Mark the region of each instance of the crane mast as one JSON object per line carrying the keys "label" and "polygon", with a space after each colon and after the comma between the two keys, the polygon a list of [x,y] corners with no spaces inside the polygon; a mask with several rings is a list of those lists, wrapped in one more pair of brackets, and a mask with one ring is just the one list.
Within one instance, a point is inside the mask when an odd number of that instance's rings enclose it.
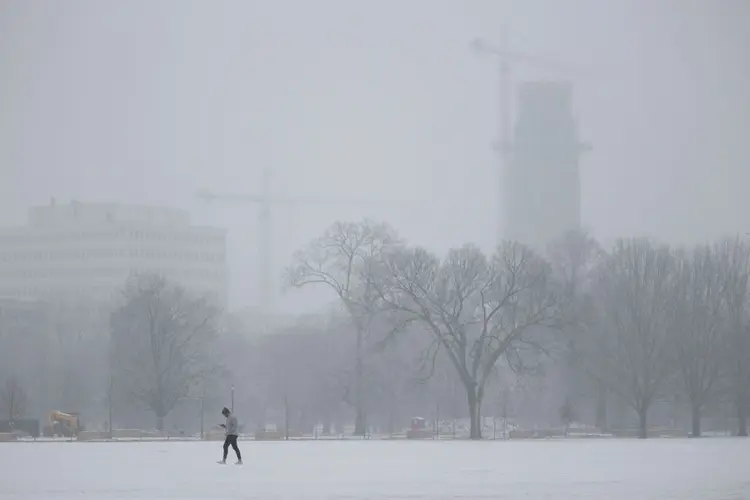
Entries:
{"label": "crane mast", "polygon": [[[498,46],[490,44],[480,37],[475,39],[470,46],[478,53],[496,57],[498,61],[499,77],[499,139],[494,143],[494,148],[500,155],[500,167],[501,174],[509,168],[510,160],[510,155],[512,148],[511,131],[513,119],[512,106],[513,87],[512,74],[512,63],[524,63],[531,66],[561,72],[572,72],[571,68],[552,60],[535,55],[515,51],[510,48],[510,38],[509,27],[503,23],[500,30],[500,37]],[[502,224],[498,224],[498,239],[502,240]],[[501,188],[499,201],[505,198]]]}
{"label": "crane mast", "polygon": [[218,194],[205,189],[199,191],[198,196],[205,201],[210,202],[217,201],[231,203],[243,203],[259,205],[258,219],[259,223],[258,262],[258,311],[263,321],[263,328],[268,330],[270,317],[274,311],[273,258],[273,226],[272,207],[279,205],[301,205],[305,206],[324,205],[379,205],[393,203],[385,201],[357,199],[343,199],[304,197],[281,197],[273,196],[271,192],[271,168],[263,168],[261,194],[227,193]]}

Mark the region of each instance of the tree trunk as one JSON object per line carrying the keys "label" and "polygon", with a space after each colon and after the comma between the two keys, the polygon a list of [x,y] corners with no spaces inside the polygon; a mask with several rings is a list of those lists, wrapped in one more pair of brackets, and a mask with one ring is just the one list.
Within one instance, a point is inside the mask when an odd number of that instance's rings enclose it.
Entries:
{"label": "tree trunk", "polygon": [[740,396],[737,402],[738,429],[738,436],[743,437],[748,437],[747,424],[747,410],[748,404],[745,398]]}
{"label": "tree trunk", "polygon": [[353,436],[365,436],[365,415],[363,409],[359,406],[356,410],[354,428]]}
{"label": "tree trunk", "polygon": [[478,398],[475,387],[467,387],[467,391],[470,422],[470,439],[475,440],[481,440],[482,438],[481,431],[482,433],[481,424],[481,400]]}
{"label": "tree trunk", "polygon": [[647,410],[648,408],[644,405],[638,409],[637,413],[639,418],[639,433],[638,437],[641,439],[645,439],[648,437],[647,416]]}
{"label": "tree trunk", "polygon": [[596,425],[602,434],[608,432],[607,415],[607,393],[606,388],[603,384],[599,384],[598,387],[597,401],[596,416]]}
{"label": "tree trunk", "polygon": [[691,437],[701,437],[701,410],[700,406],[696,404],[692,404],[691,407],[692,429]]}
{"label": "tree trunk", "polygon": [[355,368],[355,391],[354,400],[355,408],[355,423],[354,436],[365,436],[365,430],[364,393],[364,374],[363,333],[362,328],[357,329],[356,345]]}
{"label": "tree trunk", "polygon": [[201,439],[204,439],[204,430],[205,408],[205,395],[201,398],[200,411],[200,435]]}
{"label": "tree trunk", "polygon": [[114,386],[114,378],[110,375],[109,387],[108,396],[108,431],[109,439],[113,439],[112,424],[113,408]]}
{"label": "tree trunk", "polygon": [[394,399],[392,394],[390,394],[388,407],[387,424],[387,431],[389,436],[393,436],[395,428],[394,423],[394,403],[393,399]]}
{"label": "tree trunk", "polygon": [[289,408],[288,395],[285,394],[284,397],[284,425],[283,423],[285,441],[289,439]]}
{"label": "tree trunk", "polygon": [[157,431],[161,431],[160,432],[164,430],[164,416],[158,415],[157,413],[156,418],[156,427]]}

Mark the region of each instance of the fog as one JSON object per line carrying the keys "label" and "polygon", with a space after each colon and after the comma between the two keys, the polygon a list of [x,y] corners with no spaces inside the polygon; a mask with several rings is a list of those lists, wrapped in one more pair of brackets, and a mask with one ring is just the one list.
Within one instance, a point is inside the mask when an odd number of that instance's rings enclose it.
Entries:
{"label": "fog", "polygon": [[[284,331],[318,338],[298,360],[296,336],[262,337],[256,324],[218,313],[204,299],[186,298],[168,284],[130,282],[131,294],[111,309],[76,314],[82,302],[40,306],[21,330],[56,332],[59,350],[32,335],[20,340],[4,325],[3,361],[19,356],[27,364],[0,374],[22,382],[32,412],[39,418],[52,409],[89,411],[99,421],[109,419],[116,389],[90,381],[124,379],[137,370],[138,342],[125,341],[114,354],[102,331],[122,339],[144,327],[140,299],[182,310],[195,330],[206,331],[199,362],[174,380],[175,404],[147,403],[161,430],[172,423],[195,431],[198,404],[226,405],[227,386],[253,379],[253,389],[242,388],[238,408],[253,425],[289,419],[290,397],[299,431],[336,422],[368,427],[368,432],[394,432],[419,413],[438,422],[441,407],[450,406],[451,419],[468,418],[475,439],[483,394],[472,393],[472,383],[500,384],[482,409],[502,417],[505,434],[510,417],[497,395],[524,385],[528,402],[516,402],[513,426],[551,426],[578,420],[602,428],[601,403],[613,400],[616,425],[646,432],[645,412],[658,401],[657,425],[690,429],[691,403],[721,419],[745,419],[747,373],[727,371],[732,361],[750,362],[747,338],[748,225],[750,157],[750,4],[742,0],[596,1],[412,0],[408,2],[133,0],[129,2],[6,0],[0,6],[0,226],[24,225],[28,207],[69,201],[156,205],[188,210],[193,223],[227,229],[228,311],[257,307],[269,292],[274,313],[287,318]],[[571,81],[578,136],[593,147],[580,160],[581,230],[567,240],[549,234],[553,250],[525,251],[511,245],[495,250],[502,234],[500,156],[492,147],[501,132],[501,99],[498,60],[470,49],[477,36],[496,46],[506,25],[512,50],[537,55],[561,67],[544,69],[520,61],[511,66],[514,85],[536,80]],[[430,324],[437,314],[417,310],[446,298],[438,284],[420,296],[407,295],[397,277],[421,283],[429,278],[412,274],[417,261],[439,274],[463,270],[479,292],[511,277],[525,277],[523,314],[495,303],[506,320],[464,318]],[[368,290],[309,284],[314,243],[335,221],[363,221],[387,221],[388,227],[353,226],[339,234],[366,234],[377,251],[363,258],[354,281]],[[260,290],[262,233],[258,203],[199,199],[198,191],[259,196],[267,169],[273,196],[296,203],[273,203],[269,274],[276,290]],[[499,329],[508,340],[482,376],[463,371],[472,361],[445,338],[468,343]],[[425,350],[435,341],[446,349],[434,359],[459,392],[425,375]],[[58,396],[61,372],[92,385],[79,393]],[[655,364],[667,367],[628,388],[617,379]],[[628,293],[634,290],[666,311],[643,319],[647,307]],[[145,402],[150,381],[117,396]],[[460,295],[475,309],[499,298],[492,296]],[[370,343],[386,345],[394,358],[370,356]],[[568,355],[585,368],[570,374],[559,363]],[[636,342],[626,333],[641,330],[646,320],[650,342]],[[120,416],[122,425],[146,425],[141,414]],[[690,374],[698,361],[708,374],[697,383]],[[678,387],[687,387],[680,401],[662,399]],[[693,332],[701,341],[673,337],[676,330]],[[541,348],[519,355],[513,342]],[[639,351],[638,362],[624,362],[622,352]],[[362,370],[378,390],[361,388]],[[564,347],[561,334],[579,339],[575,347]],[[685,298],[692,293],[703,298],[703,310]],[[573,417],[570,398],[585,398]],[[706,338],[723,353],[703,352]],[[292,358],[282,382],[275,371]],[[599,329],[604,340],[591,341],[591,331]],[[720,429],[736,432],[734,420]],[[367,346],[349,346],[355,336]],[[622,370],[601,371],[607,363]],[[321,393],[298,384],[313,383]]]}
{"label": "fog", "polygon": [[[479,35],[497,44],[502,22],[509,25],[512,47],[574,67],[579,74],[552,74],[519,64],[513,69],[516,80],[571,78],[581,135],[594,149],[581,160],[583,223],[600,239],[646,234],[673,241],[691,241],[747,229],[744,219],[748,149],[749,63],[742,53],[748,42],[748,9],[745,2],[662,1],[573,2],[423,1],[400,3],[326,1],[311,3],[286,1],[260,2],[135,1],[126,3],[72,0],[61,4],[34,0],[2,2],[0,154],[2,223],[21,223],[28,205],[46,203],[50,198],[184,206],[197,220],[229,228],[232,304],[239,306],[257,302],[256,266],[257,207],[242,204],[207,206],[194,196],[198,189],[257,194],[263,166],[274,169],[273,191],[281,195],[421,201],[419,206],[280,208],[275,210],[274,266],[281,271],[289,255],[335,219],[356,219],[365,215],[393,221],[408,239],[441,250],[469,240],[490,248],[497,238],[497,154],[490,148],[498,133],[497,63],[470,51],[468,43]],[[283,300],[295,311],[321,307],[314,294],[296,294]]]}

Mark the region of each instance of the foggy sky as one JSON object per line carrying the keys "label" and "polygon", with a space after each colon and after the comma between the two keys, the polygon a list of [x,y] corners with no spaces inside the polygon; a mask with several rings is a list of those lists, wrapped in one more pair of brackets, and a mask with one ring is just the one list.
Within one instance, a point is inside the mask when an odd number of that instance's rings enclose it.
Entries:
{"label": "foggy sky", "polygon": [[[583,0],[549,1],[412,0],[220,1],[176,0],[2,0],[0,10],[0,224],[22,224],[28,204],[48,203],[49,198],[173,205],[189,209],[195,221],[229,228],[232,303],[236,306],[256,303],[257,207],[250,205],[206,205],[193,196],[202,186],[220,192],[258,192],[262,166],[273,167],[275,194],[417,201],[415,206],[280,208],[274,211],[275,268],[282,269],[293,251],[317,235],[335,219],[357,219],[365,215],[391,221],[408,239],[440,251],[469,240],[491,249],[499,225],[497,158],[490,146],[498,134],[497,64],[492,58],[475,55],[467,46],[478,35],[496,43],[502,22],[510,24],[512,46],[582,70],[572,75],[515,67],[516,79],[573,79],[581,137],[594,145],[582,162],[583,223],[605,242],[617,236],[648,235],[675,242],[689,242],[750,229],[748,191],[750,180],[750,60],[742,51],[750,45],[750,3],[742,0]],[[284,298],[283,309],[297,310],[320,306],[319,294],[296,292]]]}

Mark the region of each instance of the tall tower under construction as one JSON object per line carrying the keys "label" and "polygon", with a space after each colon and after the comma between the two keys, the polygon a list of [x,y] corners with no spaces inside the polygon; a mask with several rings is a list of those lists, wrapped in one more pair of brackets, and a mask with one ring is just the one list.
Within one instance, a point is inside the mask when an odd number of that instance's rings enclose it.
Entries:
{"label": "tall tower under construction", "polygon": [[537,251],[543,251],[552,240],[567,231],[580,229],[580,185],[579,158],[586,147],[579,142],[577,126],[572,112],[572,84],[560,82],[529,82],[521,85],[519,89],[517,115],[511,142],[506,149],[503,176],[503,237],[529,245]]}

